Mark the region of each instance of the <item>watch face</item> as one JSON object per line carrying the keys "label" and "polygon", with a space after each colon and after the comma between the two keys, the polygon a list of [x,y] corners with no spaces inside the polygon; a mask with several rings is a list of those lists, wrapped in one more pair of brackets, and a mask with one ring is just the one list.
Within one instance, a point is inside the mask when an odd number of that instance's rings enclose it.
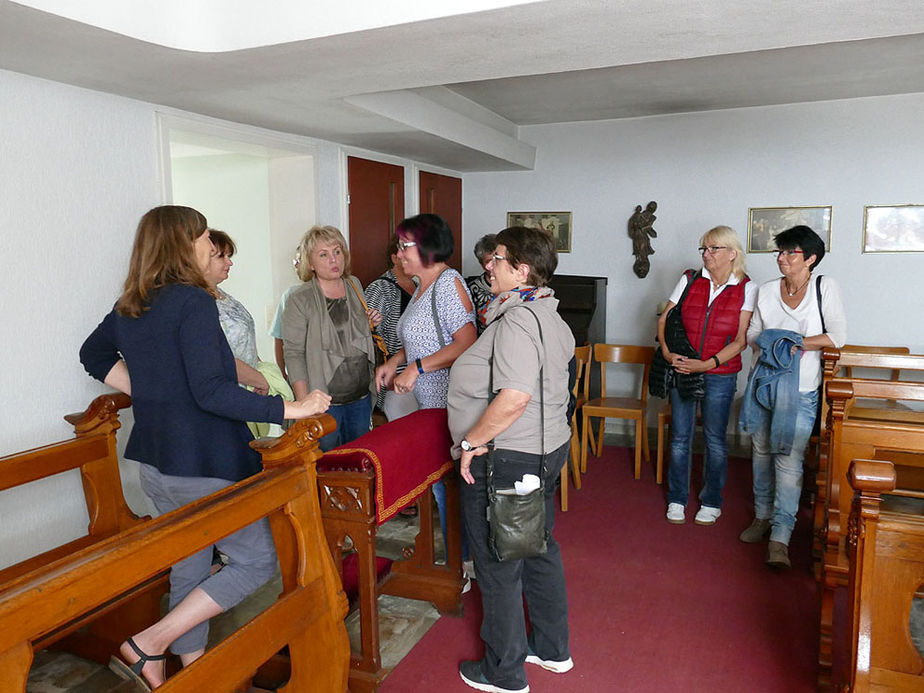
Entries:
{"label": "watch face", "polygon": [[470,451],[474,448],[473,447],[466,439],[463,439],[460,444],[461,448],[465,451]]}

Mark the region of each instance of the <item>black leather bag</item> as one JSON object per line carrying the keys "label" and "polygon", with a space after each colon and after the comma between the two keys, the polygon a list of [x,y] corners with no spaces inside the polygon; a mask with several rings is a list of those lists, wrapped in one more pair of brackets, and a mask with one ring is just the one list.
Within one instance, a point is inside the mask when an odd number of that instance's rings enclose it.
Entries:
{"label": "black leather bag", "polygon": [[495,558],[500,562],[534,557],[546,553],[548,537],[545,526],[545,478],[544,455],[539,470],[540,486],[526,495],[518,495],[514,489],[496,489],[494,481],[494,465],[495,459],[503,465],[504,450],[492,450],[488,454],[486,464],[488,499],[489,547]]}
{"label": "black leather bag", "polygon": [[[494,478],[494,462],[504,464],[505,451],[496,449],[490,444],[486,464],[486,482],[488,498],[489,549],[499,562],[529,558],[547,553],[547,535],[545,524],[545,483],[546,471],[544,448],[544,425],[540,424],[542,454],[538,456],[537,470],[540,481],[539,488],[521,496],[512,488],[496,489]],[[542,353],[540,353],[539,381],[540,385],[540,422],[545,422]],[[536,320],[541,346],[543,343],[541,325],[535,313],[525,306]],[[488,390],[493,393],[493,345]],[[524,454],[509,450],[510,456],[522,460]]]}
{"label": "black leather bag", "polygon": [[[655,351],[649,376],[649,395],[666,398],[671,388],[677,388],[682,398],[689,400],[699,400],[705,397],[705,381],[703,373],[679,374],[666,362],[658,346]],[[689,270],[685,273],[689,281],[677,304],[671,309],[665,319],[665,341],[670,351],[689,358],[700,359],[700,355],[690,343],[682,322],[682,306],[693,283],[702,273]]]}

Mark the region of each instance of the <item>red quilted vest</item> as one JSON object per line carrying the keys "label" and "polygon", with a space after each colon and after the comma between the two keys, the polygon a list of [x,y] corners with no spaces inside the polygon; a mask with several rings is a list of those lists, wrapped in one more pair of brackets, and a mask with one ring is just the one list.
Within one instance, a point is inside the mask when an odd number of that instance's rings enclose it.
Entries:
{"label": "red quilted vest", "polygon": [[[708,360],[736,337],[738,330],[741,310],[744,298],[745,285],[750,279],[746,276],[739,284],[727,286],[715,299],[710,306],[708,302],[710,286],[710,280],[701,276],[693,281],[682,307],[682,320],[688,338],[691,344],[701,355],[702,360]],[[742,369],[740,354],[707,373],[720,374],[737,373]]]}

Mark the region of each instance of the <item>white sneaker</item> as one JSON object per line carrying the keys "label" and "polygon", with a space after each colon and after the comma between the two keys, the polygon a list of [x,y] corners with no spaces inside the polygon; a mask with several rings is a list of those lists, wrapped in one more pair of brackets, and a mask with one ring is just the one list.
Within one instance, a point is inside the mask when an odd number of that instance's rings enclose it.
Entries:
{"label": "white sneaker", "polygon": [[674,524],[685,524],[685,506],[678,503],[669,503],[666,515],[667,521]]}
{"label": "white sneaker", "polygon": [[708,506],[701,506],[696,515],[694,520],[695,524],[702,525],[711,525],[715,524],[717,519],[721,516],[721,509]]}
{"label": "white sneaker", "polygon": [[565,673],[569,671],[573,668],[573,661],[571,657],[563,661],[547,660],[540,659],[536,654],[529,653],[524,661],[527,663],[535,664],[549,671],[556,673]]}

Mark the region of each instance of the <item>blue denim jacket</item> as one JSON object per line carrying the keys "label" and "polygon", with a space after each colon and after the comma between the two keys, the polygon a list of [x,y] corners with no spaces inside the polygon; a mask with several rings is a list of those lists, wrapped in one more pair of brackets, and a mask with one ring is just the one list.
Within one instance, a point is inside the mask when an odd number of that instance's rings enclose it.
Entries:
{"label": "blue denim jacket", "polygon": [[770,412],[770,440],[771,452],[778,454],[788,454],[792,447],[800,399],[799,386],[799,369],[801,357],[801,350],[792,353],[792,347],[796,345],[801,348],[803,344],[802,335],[789,330],[767,329],[761,333],[755,343],[761,349],[759,358],[749,377],[739,419],[739,426],[745,432],[754,433],[765,418],[765,410]]}

